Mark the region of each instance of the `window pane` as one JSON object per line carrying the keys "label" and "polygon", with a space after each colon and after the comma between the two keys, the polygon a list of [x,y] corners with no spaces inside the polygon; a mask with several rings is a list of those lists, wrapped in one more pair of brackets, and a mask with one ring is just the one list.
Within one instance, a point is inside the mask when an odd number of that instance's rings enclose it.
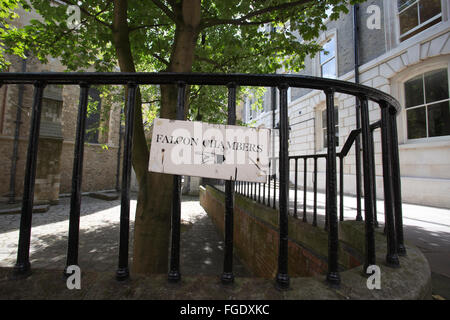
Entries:
{"label": "window pane", "polygon": [[428,117],[429,135],[430,137],[450,135],[450,102],[446,102],[440,103],[428,106]]}
{"label": "window pane", "polygon": [[[326,111],[327,111],[326,109],[322,111],[322,129],[326,129],[327,127],[327,115]],[[335,120],[335,125],[338,126],[339,122],[339,110],[337,106],[335,106],[334,114]]]}
{"label": "window pane", "polygon": [[327,78],[336,78],[336,61],[334,57],[333,59],[323,65],[321,69],[322,77]]}
{"label": "window pane", "polygon": [[327,128],[327,117],[326,110],[323,110],[322,113],[322,128],[325,129]]}
{"label": "window pane", "polygon": [[398,11],[400,12],[413,3],[417,1],[418,0],[399,0],[397,1],[398,5]]}
{"label": "window pane", "polygon": [[427,138],[426,129],[426,114],[425,107],[421,107],[416,109],[410,110],[407,111],[407,121],[408,139]]}
{"label": "window pane", "polygon": [[440,13],[441,13],[441,0],[422,0],[419,2],[420,14],[420,22],[423,23],[432,18]]}
{"label": "window pane", "polygon": [[418,8],[417,3],[406,10],[401,13],[400,13],[399,17],[400,21],[400,34],[403,34],[407,32],[415,27],[419,24],[418,17]]}
{"label": "window pane", "polygon": [[406,82],[405,83],[405,98],[406,108],[421,105],[425,103],[424,95],[423,82],[423,75],[420,75]]}
{"label": "window pane", "polygon": [[[324,148],[327,148],[328,144],[327,143],[327,122],[326,109],[322,111],[322,120],[323,140],[323,144]],[[339,146],[339,111],[337,106],[335,106],[334,114],[335,118],[335,130],[336,142],[336,146]]]}
{"label": "window pane", "polygon": [[99,132],[100,120],[101,100],[100,96],[99,91],[92,87],[89,91],[89,102],[86,121],[86,128],[85,141],[89,143],[99,143]]}
{"label": "window pane", "polygon": [[426,101],[427,103],[444,100],[449,98],[449,92],[447,70],[445,69],[439,69],[441,70],[436,70],[425,74],[425,83]]}
{"label": "window pane", "polygon": [[[321,51],[320,54],[320,62],[321,64],[325,61],[335,56],[335,39],[333,36],[323,47],[324,51]],[[325,51],[329,53],[327,53],[323,52]]]}

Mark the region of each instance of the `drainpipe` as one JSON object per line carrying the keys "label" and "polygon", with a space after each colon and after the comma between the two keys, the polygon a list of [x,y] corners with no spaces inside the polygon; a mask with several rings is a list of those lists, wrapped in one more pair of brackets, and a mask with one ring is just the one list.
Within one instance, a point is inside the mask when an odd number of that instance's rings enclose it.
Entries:
{"label": "drainpipe", "polygon": [[[361,187],[362,183],[361,174],[361,148],[360,135],[357,135],[355,142],[356,182],[357,213],[356,221],[362,221],[361,204]],[[353,28],[354,50],[354,63],[355,83],[359,85],[359,34],[358,19],[359,5],[353,5]],[[360,112],[360,103],[358,98],[356,98],[355,109],[356,107],[356,128],[359,129],[361,128]]]}
{"label": "drainpipe", "polygon": [[[22,113],[23,103],[24,89],[24,85],[20,84],[18,88],[18,100],[16,116],[15,125],[15,131],[13,149],[13,154],[11,160],[10,185],[9,202],[10,204],[15,203],[15,184],[18,154],[19,141],[20,129]],[[22,59],[22,68],[21,72],[26,72],[27,64],[27,59]]]}

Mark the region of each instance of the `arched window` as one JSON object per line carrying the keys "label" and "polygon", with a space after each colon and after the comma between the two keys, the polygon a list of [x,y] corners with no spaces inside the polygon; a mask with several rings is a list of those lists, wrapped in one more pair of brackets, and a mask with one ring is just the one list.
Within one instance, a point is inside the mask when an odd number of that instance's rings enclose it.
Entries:
{"label": "arched window", "polygon": [[450,135],[450,103],[449,94],[448,69],[438,69],[418,75],[404,83],[404,91],[407,126],[407,135],[408,139],[414,139],[427,138]]}

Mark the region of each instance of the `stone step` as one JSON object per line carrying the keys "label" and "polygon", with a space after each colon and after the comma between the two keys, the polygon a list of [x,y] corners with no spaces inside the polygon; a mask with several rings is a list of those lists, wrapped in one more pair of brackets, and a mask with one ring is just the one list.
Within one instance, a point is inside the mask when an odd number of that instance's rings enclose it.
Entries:
{"label": "stone step", "polygon": [[98,199],[109,201],[115,200],[119,199],[119,193],[115,193],[97,192],[90,192],[88,196]]}
{"label": "stone step", "polygon": [[[0,209],[0,215],[5,214],[20,214],[21,212],[21,207],[10,207],[12,208],[8,208]],[[43,213],[48,211],[50,207],[50,205],[35,205],[37,206],[33,206],[33,213]]]}

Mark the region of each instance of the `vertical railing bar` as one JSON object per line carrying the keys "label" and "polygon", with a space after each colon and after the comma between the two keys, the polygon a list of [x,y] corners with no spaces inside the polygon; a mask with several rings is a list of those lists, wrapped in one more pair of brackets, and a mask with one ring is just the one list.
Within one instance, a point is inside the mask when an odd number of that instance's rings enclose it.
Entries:
{"label": "vertical railing bar", "polygon": [[266,183],[263,183],[263,193],[262,197],[263,205],[267,204],[266,203],[265,197],[266,191]]}
{"label": "vertical railing bar", "polygon": [[364,274],[368,267],[375,264],[376,262],[374,226],[373,221],[373,194],[372,190],[373,186],[372,177],[372,144],[370,128],[370,124],[369,109],[367,97],[360,97],[361,115],[361,126],[362,132],[363,154],[363,160],[364,192],[364,209],[365,214],[364,218],[365,222],[365,253]]}
{"label": "vertical railing bar", "polygon": [[326,175],[328,179],[326,187],[327,191],[326,208],[328,219],[328,271],[326,279],[329,284],[333,286],[338,286],[340,283],[340,276],[338,270],[338,247],[339,243],[338,234],[337,198],[336,167],[336,139],[335,132],[334,99],[334,89],[329,89],[325,91],[326,96],[327,114],[327,141],[328,145],[327,150],[327,166]]}
{"label": "vertical railing bar", "polygon": [[289,135],[289,124],[287,100],[287,95],[288,85],[282,85],[279,87],[280,93],[280,132],[279,167],[279,178],[280,182],[279,191],[279,243],[278,268],[276,279],[277,287],[280,289],[288,289],[290,281],[288,274],[288,223],[289,187],[288,182],[289,178],[289,147],[288,143]]}
{"label": "vertical railing bar", "polygon": [[[277,192],[276,185],[276,174],[275,172],[273,177],[274,181],[274,192],[273,205],[273,209],[276,209],[276,190]],[[276,162],[276,159],[275,160]]]}
{"label": "vertical railing bar", "polygon": [[344,157],[341,155],[339,155],[340,172],[340,176],[339,183],[340,184],[339,188],[340,194],[340,203],[339,201],[340,209],[340,221],[344,221],[344,176]]}
{"label": "vertical railing bar", "polygon": [[[234,215],[234,201],[233,186],[234,182],[228,179],[225,183],[225,219],[224,217],[225,225],[225,239],[224,259],[223,272],[221,278],[222,283],[227,284],[234,282],[233,265],[233,237]],[[232,83],[228,85],[228,125],[236,125],[236,84]]]}
{"label": "vertical railing bar", "polygon": [[297,199],[298,194],[297,196],[298,190],[297,192],[298,186],[298,158],[295,158],[295,172],[294,183],[295,187],[294,198],[294,217],[297,218],[298,218],[297,207],[298,197]]}
{"label": "vertical railing bar", "polygon": [[[177,175],[174,175],[173,180],[173,188],[171,234],[171,249],[170,268],[168,276],[168,280],[171,282],[177,282],[181,280],[180,265],[180,235],[181,213],[181,176]],[[184,120],[186,85],[184,82],[178,82],[178,88],[177,107],[176,116],[177,120]]]}
{"label": "vertical railing bar", "polygon": [[313,219],[313,226],[317,226],[317,168],[318,170],[317,165],[318,158],[316,157],[314,157],[314,196],[314,200]]}
{"label": "vertical railing bar", "polygon": [[261,203],[261,183],[258,183],[258,203]]}
{"label": "vertical railing bar", "polygon": [[116,272],[116,279],[120,281],[129,278],[128,256],[129,246],[130,204],[130,190],[132,149],[134,123],[135,107],[137,88],[137,84],[133,82],[129,82],[127,87],[128,95],[125,133],[123,161],[122,178],[121,203],[120,224],[119,262],[117,271]]}
{"label": "vertical railing bar", "polygon": [[398,267],[400,264],[397,252],[397,246],[395,225],[394,216],[393,190],[392,181],[392,166],[391,129],[389,107],[387,103],[383,103],[381,106],[381,138],[382,142],[383,174],[384,197],[385,211],[385,224],[387,240],[387,250],[386,261],[387,265],[394,267]]}
{"label": "vertical railing bar", "polygon": [[[357,212],[356,221],[362,221],[362,212],[361,199],[362,191],[361,184],[362,186],[361,163],[361,140],[360,135],[357,135],[355,142],[355,148],[356,182],[356,190]],[[356,119],[356,129],[361,129],[361,121],[360,100],[356,97],[355,113]]]}
{"label": "vertical railing bar", "polygon": [[303,203],[303,222],[307,223],[307,157],[305,157],[304,160],[304,179],[303,188],[304,192]]}
{"label": "vertical railing bar", "polygon": [[74,150],[74,156],[72,176],[72,188],[69,221],[69,225],[68,244],[66,265],[64,273],[68,277],[71,273],[67,273],[67,268],[72,265],[78,265],[79,226],[80,218],[81,194],[83,163],[85,134],[86,118],[89,93],[89,84],[84,82],[80,84],[80,93],[78,113],[76,133],[76,138]]}
{"label": "vertical railing bar", "polygon": [[28,146],[27,155],[27,160],[25,169],[24,188],[20,223],[20,227],[17,258],[13,273],[17,277],[30,275],[31,267],[29,259],[30,242],[31,238],[32,216],[34,197],[35,178],[36,174],[38,145],[40,128],[40,122],[42,107],[42,98],[44,89],[46,85],[44,82],[40,81],[34,84],[34,93]]}
{"label": "vertical railing bar", "polygon": [[[268,200],[267,204],[269,208],[271,205],[271,189],[270,191],[271,183],[271,172],[269,167],[268,184]],[[271,162],[269,159],[269,165],[270,167]]]}
{"label": "vertical railing bar", "polygon": [[401,185],[400,164],[399,157],[398,142],[397,123],[396,116],[396,112],[395,108],[390,108],[390,124],[391,132],[392,164],[392,174],[393,184],[394,198],[395,220],[396,231],[397,241],[397,245],[398,255],[403,256],[407,254],[406,248],[404,244],[403,217],[402,208]]}
{"label": "vertical railing bar", "polygon": [[371,148],[371,165],[372,185],[373,213],[374,223],[374,227],[377,228],[379,227],[377,215],[377,206],[376,185],[376,175],[375,160],[374,139],[374,130],[370,130]]}

